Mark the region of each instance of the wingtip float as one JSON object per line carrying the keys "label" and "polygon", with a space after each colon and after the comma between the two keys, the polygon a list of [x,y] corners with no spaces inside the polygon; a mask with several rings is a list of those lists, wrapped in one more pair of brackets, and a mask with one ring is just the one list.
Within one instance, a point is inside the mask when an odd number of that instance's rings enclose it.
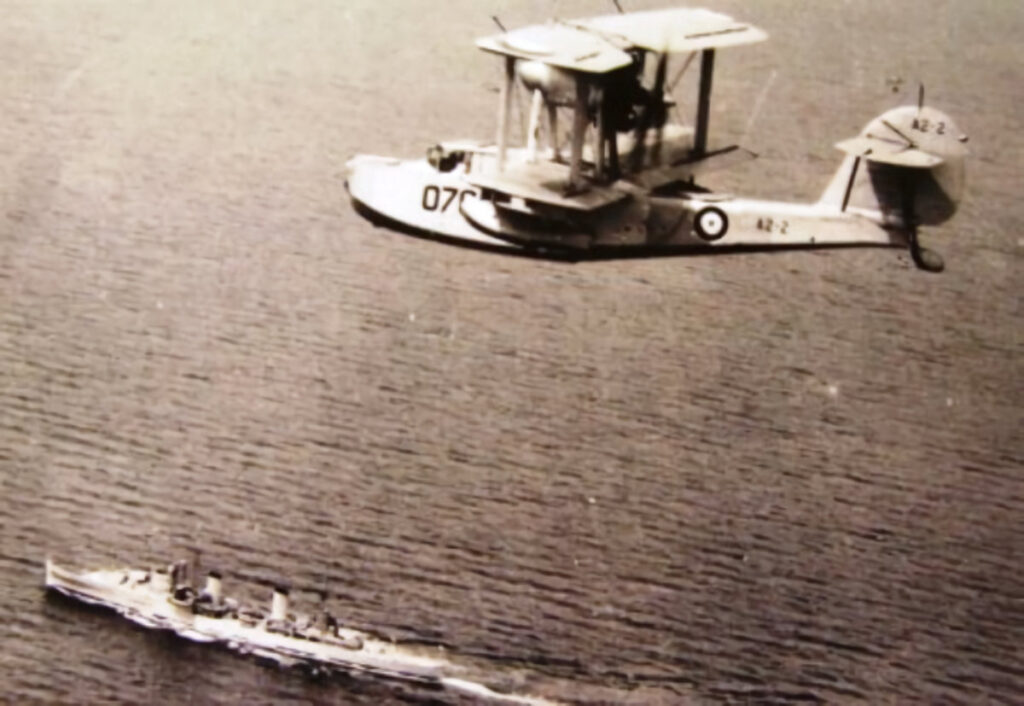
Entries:
{"label": "wingtip float", "polygon": [[[748,199],[713,192],[697,182],[708,172],[754,156],[734,145],[714,147],[709,142],[712,87],[717,50],[762,42],[768,36],[763,30],[710,10],[686,8],[619,14],[521,28],[479,39],[478,47],[503,59],[504,77],[499,99],[497,138],[494,145],[462,140],[432,146],[425,159],[407,160],[361,155],[348,161],[346,186],[357,211],[375,222],[452,241],[501,250],[577,258],[644,252],[702,252],[743,249],[781,249],[871,245],[907,248],[921,269],[942,270],[941,258],[919,246],[918,226],[941,224],[954,215],[964,188],[966,139],[950,117],[919,100],[917,105],[893,109],[871,121],[859,135],[837,145],[846,155],[819,202],[808,204]],[[692,64],[699,64],[695,118],[692,126],[671,120],[678,109],[671,93]],[[531,94],[529,124],[522,147],[510,144],[513,93],[521,85]]]}

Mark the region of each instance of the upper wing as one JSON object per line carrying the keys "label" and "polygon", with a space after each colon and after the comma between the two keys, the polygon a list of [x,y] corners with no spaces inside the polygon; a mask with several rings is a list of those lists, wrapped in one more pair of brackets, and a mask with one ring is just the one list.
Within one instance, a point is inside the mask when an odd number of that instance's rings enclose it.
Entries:
{"label": "upper wing", "polygon": [[675,53],[744,45],[766,40],[767,34],[754,26],[739,22],[726,15],[703,9],[680,8],[639,12],[535,25],[480,39],[476,44],[483,50],[520,59],[537,61],[578,72],[602,74],[630,65],[633,60],[626,50],[636,48],[658,52]]}
{"label": "upper wing", "polygon": [[569,22],[571,26],[585,27],[607,36],[626,42],[631,46],[658,52],[678,53],[756,43],[767,39],[767,34],[756,27],[735,20],[727,15],[697,8],[677,8],[601,16]]}
{"label": "upper wing", "polygon": [[550,23],[522,28],[507,33],[478,39],[477,44],[483,50],[520,59],[538,61],[558,67],[581,72],[602,74],[630,65],[632,60],[629,54],[615,46],[599,35],[581,28],[559,23]]}

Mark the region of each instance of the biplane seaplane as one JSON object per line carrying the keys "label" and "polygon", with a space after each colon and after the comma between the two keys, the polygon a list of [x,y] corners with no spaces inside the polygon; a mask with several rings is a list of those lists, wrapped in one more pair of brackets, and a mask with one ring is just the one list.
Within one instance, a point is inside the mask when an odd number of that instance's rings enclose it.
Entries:
{"label": "biplane seaplane", "polygon": [[[715,147],[709,144],[712,90],[716,51],[765,41],[763,30],[710,10],[685,8],[618,14],[575,20],[557,20],[482,38],[476,45],[503,60],[496,145],[470,141],[441,142],[418,161],[359,155],[348,161],[346,186],[357,210],[373,222],[446,240],[572,259],[623,254],[876,245],[908,248],[916,265],[931,272],[943,269],[942,258],[918,243],[918,226],[940,224],[952,217],[964,188],[965,138],[948,115],[925,105],[922,88],[917,105],[895,108],[872,120],[859,135],[836,145],[846,156],[818,202],[806,204],[748,199],[716,192],[697,183],[706,173],[755,156],[737,146]],[[700,63],[693,126],[669,119],[680,108],[670,95],[693,63]],[[531,96],[525,145],[510,145],[513,94],[521,84]]]}

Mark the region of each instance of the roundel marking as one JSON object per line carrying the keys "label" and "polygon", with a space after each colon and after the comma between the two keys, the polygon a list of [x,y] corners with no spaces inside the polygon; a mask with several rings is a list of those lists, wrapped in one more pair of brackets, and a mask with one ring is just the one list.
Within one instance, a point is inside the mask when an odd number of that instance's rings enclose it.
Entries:
{"label": "roundel marking", "polygon": [[697,235],[702,239],[708,242],[713,242],[719,240],[728,232],[729,222],[727,215],[720,209],[716,207],[706,207],[697,213],[694,221],[694,225]]}

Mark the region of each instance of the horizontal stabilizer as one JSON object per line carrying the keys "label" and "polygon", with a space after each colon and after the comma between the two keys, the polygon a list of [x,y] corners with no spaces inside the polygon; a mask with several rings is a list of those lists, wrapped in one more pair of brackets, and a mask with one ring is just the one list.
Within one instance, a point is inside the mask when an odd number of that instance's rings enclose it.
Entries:
{"label": "horizontal stabilizer", "polygon": [[858,137],[845,140],[835,145],[838,149],[852,156],[863,158],[870,161],[912,168],[928,169],[941,165],[945,160],[941,157],[909,145],[905,143],[869,135],[863,135]]}

